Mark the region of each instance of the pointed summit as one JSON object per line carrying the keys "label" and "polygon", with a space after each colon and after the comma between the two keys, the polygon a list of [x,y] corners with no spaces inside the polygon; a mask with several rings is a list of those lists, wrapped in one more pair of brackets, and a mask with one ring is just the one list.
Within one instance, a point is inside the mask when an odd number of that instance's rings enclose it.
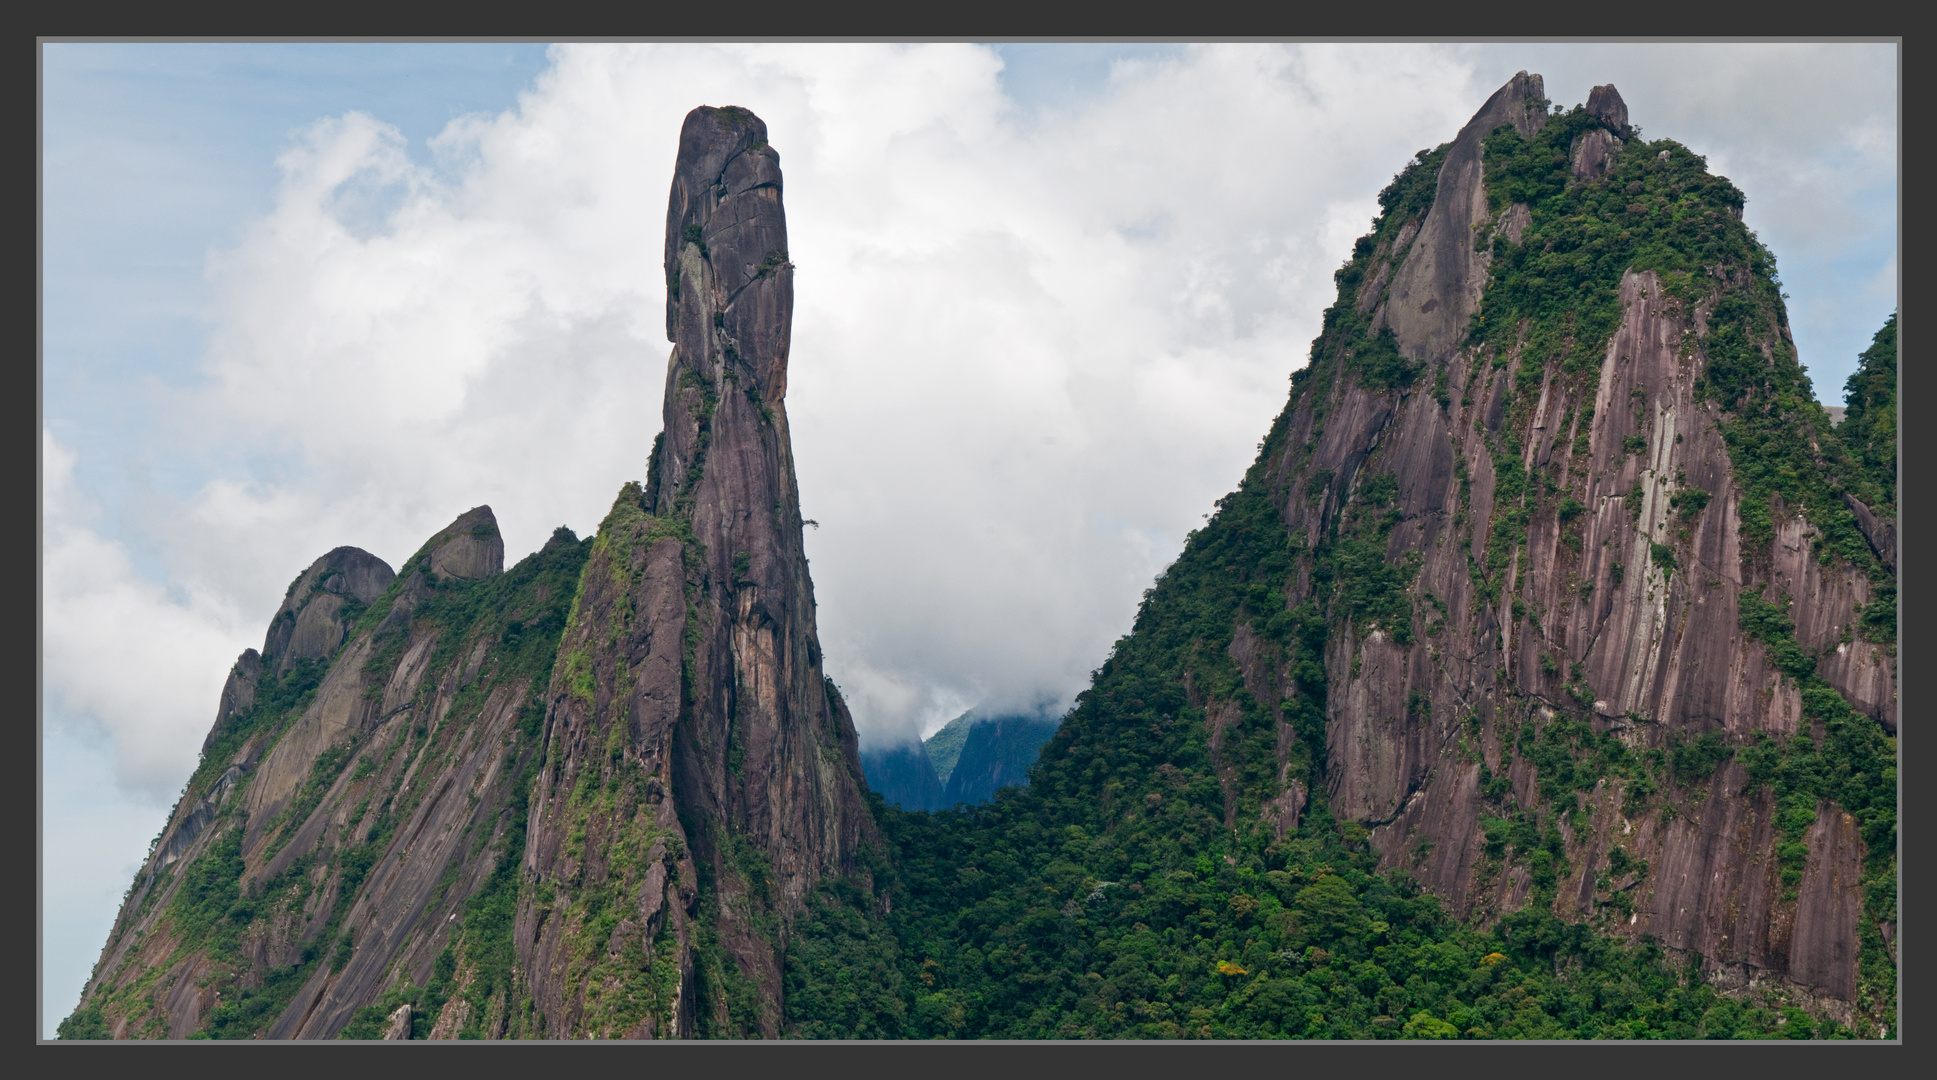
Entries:
{"label": "pointed summit", "polygon": [[1629,135],[1628,112],[1624,101],[1612,83],[1592,87],[1585,108],[1587,112],[1621,136]]}
{"label": "pointed summit", "polygon": [[1403,354],[1436,363],[1449,357],[1477,305],[1485,280],[1487,254],[1475,250],[1474,229],[1490,220],[1482,177],[1482,151],[1486,137],[1502,126],[1510,126],[1529,139],[1544,127],[1547,115],[1542,76],[1521,71],[1493,94],[1454,139],[1439,172],[1434,201],[1392,281],[1391,296],[1385,317]]}
{"label": "pointed summit", "polygon": [[[746,109],[701,107],[690,112],[683,126],[668,206],[664,264],[667,276],[667,337],[697,350],[710,335],[750,361],[762,395],[772,401],[784,396],[792,298],[779,154],[768,144],[765,123]],[[691,321],[702,314],[719,314],[724,321],[710,325]],[[703,276],[710,291],[704,296],[686,286],[700,287]]]}
{"label": "pointed summit", "polygon": [[[609,889],[638,907],[623,926],[672,993],[621,1025],[588,1016],[595,995],[571,966],[582,950],[620,950],[619,938],[523,908],[532,928],[518,946],[546,1032],[622,1037],[780,1034],[783,1014],[780,941],[769,928],[788,925],[822,876],[852,872],[862,838],[873,836],[852,720],[822,668],[785,407],[793,296],[779,162],[760,119],[744,109],[700,107],[686,116],[669,197],[665,251],[669,340],[662,423],[644,486],[626,485],[598,533],[548,695],[549,758],[536,780],[528,862],[540,881],[572,881],[598,866],[585,888]],[[695,965],[730,965],[751,993],[744,1009],[694,1000]],[[596,774],[635,810],[617,820],[577,777]]]}
{"label": "pointed summit", "polygon": [[477,580],[502,574],[504,563],[504,544],[493,512],[487,504],[474,508],[461,515],[430,541],[430,569],[438,576],[463,580]]}

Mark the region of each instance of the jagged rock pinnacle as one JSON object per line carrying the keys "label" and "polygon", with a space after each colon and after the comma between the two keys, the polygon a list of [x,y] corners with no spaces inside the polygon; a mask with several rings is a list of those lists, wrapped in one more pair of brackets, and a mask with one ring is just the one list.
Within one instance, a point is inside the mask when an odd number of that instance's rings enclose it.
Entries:
{"label": "jagged rock pinnacle", "polygon": [[1629,135],[1628,112],[1624,101],[1612,83],[1592,87],[1585,107],[1587,112],[1623,137]]}
{"label": "jagged rock pinnacle", "polygon": [[1484,138],[1503,125],[1511,125],[1527,138],[1544,128],[1547,115],[1542,76],[1521,71],[1492,95],[1457,135],[1439,173],[1434,202],[1393,280],[1389,307],[1384,316],[1405,355],[1438,363],[1450,355],[1478,303],[1485,278],[1486,255],[1474,249],[1473,229],[1488,218],[1481,163]]}
{"label": "jagged rock pinnacle", "polygon": [[[665,245],[668,357],[661,433],[645,485],[622,489],[587,565],[574,627],[564,635],[547,721],[557,756],[537,777],[537,791],[570,791],[578,771],[604,769],[609,746],[637,767],[651,792],[640,824],[619,826],[603,841],[617,851],[659,842],[665,861],[641,882],[640,934],[650,943],[663,926],[679,947],[663,955],[681,980],[690,979],[697,934],[717,941],[758,996],[751,1030],[776,1036],[782,1018],[781,955],[757,927],[770,916],[785,924],[823,875],[851,872],[861,840],[876,832],[865,806],[853,721],[822,672],[785,407],[793,295],[779,163],[760,119],[744,109],[700,107],[686,116],[669,196]],[[549,1031],[574,1030],[583,991],[566,970],[577,930],[546,923],[520,951]],[[587,810],[564,797],[533,810],[530,863],[542,878],[576,871],[568,839]],[[667,1011],[626,1035],[691,1034],[696,1006],[684,987]],[[711,881],[711,907],[698,901],[700,880]]]}

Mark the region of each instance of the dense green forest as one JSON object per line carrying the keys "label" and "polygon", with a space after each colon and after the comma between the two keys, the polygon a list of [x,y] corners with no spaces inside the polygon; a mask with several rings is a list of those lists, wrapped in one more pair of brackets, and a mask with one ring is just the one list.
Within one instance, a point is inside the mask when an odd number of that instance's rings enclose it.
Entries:
{"label": "dense green forest", "polygon": [[[1226,828],[1221,790],[1209,767],[1203,711],[1189,706],[1179,674],[1188,663],[1201,676],[1238,679],[1224,649],[1240,614],[1293,648],[1306,678],[1297,701],[1311,776],[1322,768],[1324,620],[1313,610],[1274,611],[1274,583],[1290,564],[1290,543],[1253,472],[1146,598],[1132,634],[1121,641],[1044,752],[1026,789],[1004,789],[990,806],[925,814],[874,803],[890,847],[872,866],[873,892],[858,878],[828,882],[796,928],[788,958],[788,1010],[799,1036],[847,1038],[1848,1038],[1848,1030],[1800,1011],[1744,1008],[1650,946],[1632,947],[1551,914],[1552,877],[1527,908],[1483,929],[1459,925],[1402,873],[1378,874],[1362,828],[1325,812],[1322,780],[1298,834],[1276,843],[1266,828]],[[1270,726],[1259,709],[1242,724],[1255,763],[1247,782],[1250,822],[1270,786]],[[1551,822],[1524,843],[1557,852],[1561,837]],[[881,916],[874,892],[887,894],[891,911]]]}
{"label": "dense green forest", "polygon": [[1894,313],[1875,336],[1871,347],[1861,355],[1859,366],[1845,383],[1846,417],[1837,434],[1853,460],[1860,466],[1860,474],[1852,478],[1851,486],[1858,496],[1894,517],[1897,494],[1897,317]]}
{"label": "dense green forest", "polygon": [[[1551,913],[1567,855],[1552,801],[1612,772],[1632,775],[1644,797],[1653,774],[1703,775],[1739,752],[1754,783],[1773,787],[1783,814],[1784,882],[1821,797],[1858,814],[1866,844],[1862,992],[1886,1016],[1894,1013],[1895,973],[1872,923],[1895,912],[1895,743],[1814,675],[1781,611],[1744,603],[1743,628],[1787,656],[1824,739],[1731,746],[1712,736],[1642,757],[1566,716],[1516,740],[1540,768],[1541,806],[1517,806],[1486,778],[1488,848],[1515,849],[1533,865],[1533,893],[1524,908],[1485,925],[1462,925],[1401,871],[1380,873],[1362,825],[1335,820],[1325,804],[1325,641],[1345,621],[1411,634],[1405,568],[1385,561],[1391,484],[1363,482],[1336,530],[1313,550],[1287,534],[1266,488],[1301,396],[1324,393],[1341,366],[1366,387],[1406,389],[1430,373],[1399,355],[1352,304],[1374,251],[1427,207],[1446,147],[1422,152],[1379,198],[1384,213],[1338,275],[1341,295],[1250,471],[1144,598],[1131,633],[1119,640],[1040,757],[1027,788],[1002,790],[990,805],[920,814],[874,801],[886,842],[864,874],[825,882],[794,929],[787,957],[787,1002],[794,1035],[810,1038],[1579,1038],[1612,1039],[1853,1038],[1849,1028],[1794,1007],[1766,1008],[1725,995],[1646,937],[1635,945]],[[1739,267],[1713,309],[1702,393],[1722,403],[1732,463],[1745,490],[1745,547],[1766,541],[1773,498],[1804,509],[1827,537],[1822,556],[1868,569],[1880,588],[1864,633],[1895,638],[1894,575],[1883,572],[1840,499],[1844,489],[1894,504],[1894,316],[1850,382],[1850,421],[1834,436],[1789,345],[1749,372],[1763,327],[1784,323],[1773,258],[1738,219],[1743,195],[1678,143],[1631,138],[1601,183],[1568,183],[1569,141],[1597,123],[1576,108],[1527,141],[1505,127],[1487,141],[1488,193],[1497,211],[1516,201],[1532,208],[1526,243],[1496,242],[1486,297],[1466,339],[1477,349],[1509,327],[1531,355],[1587,379],[1620,319],[1617,286],[1628,268],[1656,270],[1671,290],[1694,297],[1713,265]],[[1289,773],[1312,797],[1298,830],[1280,841],[1258,813],[1280,789],[1271,712],[1245,689],[1227,650],[1239,623],[1283,651],[1297,686],[1280,706],[1300,738]],[[1206,697],[1241,704],[1218,756],[1232,773],[1222,783],[1209,754]],[[1517,466],[1502,477],[1495,504],[1540,495]],[[1512,546],[1523,512],[1495,514],[1493,552]],[[1812,450],[1802,415],[1829,445]],[[1312,589],[1294,605],[1301,566]],[[1824,459],[1850,479],[1825,476]]]}

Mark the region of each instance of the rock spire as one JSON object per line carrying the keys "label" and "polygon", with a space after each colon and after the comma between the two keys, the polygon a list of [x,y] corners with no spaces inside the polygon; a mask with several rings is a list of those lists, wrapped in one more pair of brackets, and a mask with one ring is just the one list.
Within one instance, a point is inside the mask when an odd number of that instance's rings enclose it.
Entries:
{"label": "rock spire", "polygon": [[[730,964],[758,993],[756,1016],[706,1011],[682,988],[678,1008],[621,1034],[780,1033],[781,945],[764,927],[785,924],[823,875],[851,871],[862,836],[871,835],[852,720],[822,669],[785,409],[793,295],[779,160],[761,120],[744,109],[700,107],[685,118],[670,192],[664,245],[669,339],[662,422],[644,488],[627,486],[602,527],[551,689],[550,754],[533,812],[531,867],[542,880],[570,879],[606,850],[647,846],[668,869],[647,874],[637,924],[648,943],[666,926],[676,940],[680,987],[689,987],[694,964]],[[530,976],[550,1030],[586,1032],[587,999],[569,972],[576,930],[528,906]],[[591,822],[592,811],[568,796],[585,770],[613,778],[612,745],[652,792],[634,820]],[[567,840],[578,828],[589,828],[587,853],[574,855]],[[717,941],[720,956],[696,956],[701,937]]]}

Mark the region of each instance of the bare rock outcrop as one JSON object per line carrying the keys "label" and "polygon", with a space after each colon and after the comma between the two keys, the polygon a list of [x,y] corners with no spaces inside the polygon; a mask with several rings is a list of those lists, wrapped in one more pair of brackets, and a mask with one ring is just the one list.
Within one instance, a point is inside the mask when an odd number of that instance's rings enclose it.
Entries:
{"label": "bare rock outcrop", "polygon": [[1586,113],[1605,124],[1615,135],[1626,136],[1629,132],[1628,108],[1612,83],[1594,86],[1591,90],[1585,106]]}
{"label": "bare rock outcrop", "polygon": [[[1355,301],[1358,312],[1381,311],[1403,354],[1422,363],[1409,387],[1369,386],[1345,363],[1314,367],[1309,391],[1294,394],[1272,482],[1294,543],[1316,551],[1368,511],[1358,495],[1376,477],[1390,483],[1386,563],[1405,570],[1413,613],[1410,628],[1335,623],[1326,644],[1326,781],[1331,813],[1365,825],[1386,866],[1404,867],[1461,915],[1488,920],[1527,904],[1534,893],[1527,868],[1489,853],[1482,817],[1545,802],[1548,783],[1524,752],[1533,732],[1574,721],[1647,755],[1708,735],[1724,746],[1777,745],[1813,732],[1800,681],[1741,620],[1744,603],[1775,605],[1818,678],[1892,734],[1897,726],[1894,652],[1851,631],[1876,588],[1868,571],[1823,554],[1821,529],[1778,498],[1768,501],[1770,541],[1746,542],[1743,522],[1753,511],[1722,434],[1727,404],[1703,386],[1714,307],[1745,272],[1719,267],[1671,286],[1661,273],[1629,268],[1617,284],[1618,320],[1601,351],[1561,364],[1567,341],[1548,337],[1528,363],[1511,327],[1477,348],[1466,334],[1491,270],[1476,231],[1518,243],[1542,226],[1521,203],[1490,220],[1482,142],[1503,125],[1535,138],[1546,117],[1539,77],[1520,74],[1494,94],[1447,149],[1415,239],[1382,224]],[[1552,899],[1556,912],[1703,957],[1708,969],[1746,984],[1778,983],[1846,1017],[1856,994],[1863,846],[1847,809],[1823,802],[1803,850],[1777,832],[1774,797],[1730,759],[1711,778],[1630,802],[1617,782],[1580,796],[1583,812],[1564,825],[1570,869]],[[1573,140],[1570,184],[1603,184],[1634,136],[1619,93],[1601,85],[1585,110],[1600,124]],[[1881,562],[1895,572],[1893,525],[1844,496]],[[1283,677],[1254,672],[1241,626],[1232,646],[1255,698],[1277,701]],[[1786,338],[1774,316],[1754,332],[1766,357]],[[1631,171],[1620,199],[1642,211]],[[1205,703],[1215,749],[1220,703]]]}
{"label": "bare rock outcrop", "polygon": [[463,514],[430,541],[429,568],[433,574],[460,580],[477,580],[503,573],[504,545],[490,506],[479,506]]}
{"label": "bare rock outcrop", "polygon": [[[670,353],[665,383],[664,424],[644,487],[628,485],[603,523],[549,694],[547,764],[536,780],[527,866],[560,894],[611,889],[637,899],[638,911],[595,948],[614,957],[636,946],[674,990],[642,1015],[605,1010],[574,970],[590,925],[533,900],[520,907],[518,945],[546,1032],[601,1037],[685,1036],[696,1032],[777,1036],[782,1019],[780,930],[824,875],[850,872],[861,840],[871,834],[852,719],[822,670],[785,409],[793,297],[779,161],[761,120],[742,109],[701,107],[686,117],[669,197],[665,247]],[[693,997],[692,967],[725,962],[757,993],[752,1015]],[[589,783],[619,785],[622,815],[597,814],[577,793]],[[618,861],[618,852],[649,848],[662,854],[646,863]],[[718,954],[701,954],[701,938],[717,941]],[[700,907],[700,881],[710,882],[710,903]]]}
{"label": "bare rock outcrop", "polygon": [[217,716],[202,746],[202,752],[206,753],[225,729],[225,725],[236,716],[247,713],[253,706],[257,685],[263,669],[262,657],[254,648],[244,650],[238,658],[225,682],[218,706]]}
{"label": "bare rock outcrop", "polygon": [[349,602],[364,606],[376,600],[396,577],[387,563],[363,550],[348,546],[336,548],[317,560],[296,579],[268,629],[261,655],[266,663],[274,663],[278,674],[287,674],[300,659],[318,660],[330,655],[342,641],[348,627]]}
{"label": "bare rock outcrop", "polygon": [[387,1019],[387,1024],[383,1036],[385,1041],[406,1040],[410,1038],[412,1027],[413,1011],[410,1004],[406,1003],[397,1007]]}
{"label": "bare rock outcrop", "polygon": [[[458,916],[488,883],[522,813],[518,771],[538,749],[538,733],[518,723],[532,708],[533,671],[524,638],[554,649],[583,557],[581,543],[564,531],[518,568],[501,608],[479,611],[462,598],[502,570],[502,546],[488,508],[479,507],[436,534],[410,561],[411,577],[400,582],[379,559],[348,546],[331,551],[297,578],[269,630],[266,655],[247,650],[230,672],[199,768],[131,890],[82,1000],[115,1036],[184,1038],[218,1024],[221,1037],[332,1038],[362,1020],[361,1038],[409,1038],[411,1005],[377,1007],[385,993],[430,985],[440,953],[469,947]],[[448,593],[458,602],[413,613],[409,602]],[[253,1002],[241,1021],[227,1018],[217,1007],[235,1001]],[[504,1030],[504,1000],[491,1020]],[[319,662],[307,675],[294,661]]]}
{"label": "bare rock outcrop", "polygon": [[1629,132],[1626,106],[1615,87],[1608,84],[1594,87],[1590,93],[1585,112],[1605,125],[1588,131],[1576,137],[1570,151],[1570,170],[1577,181],[1597,180],[1605,174],[1615,154],[1624,144],[1624,138]]}
{"label": "bare rock outcrop", "polygon": [[1482,143],[1495,128],[1509,124],[1527,137],[1545,125],[1547,113],[1541,76],[1521,72],[1496,92],[1458,133],[1439,172],[1434,202],[1393,279],[1386,318],[1403,353],[1414,358],[1441,362],[1448,357],[1477,305],[1485,282],[1486,254],[1475,250],[1474,229],[1490,219],[1481,173]]}
{"label": "bare rock outcrop", "polygon": [[1622,141],[1606,129],[1596,128],[1577,137],[1571,150],[1570,167],[1575,180],[1589,181],[1598,179],[1604,175],[1614,154],[1622,146]]}

